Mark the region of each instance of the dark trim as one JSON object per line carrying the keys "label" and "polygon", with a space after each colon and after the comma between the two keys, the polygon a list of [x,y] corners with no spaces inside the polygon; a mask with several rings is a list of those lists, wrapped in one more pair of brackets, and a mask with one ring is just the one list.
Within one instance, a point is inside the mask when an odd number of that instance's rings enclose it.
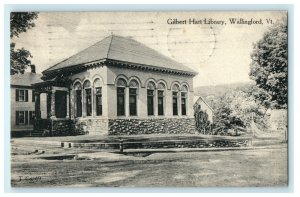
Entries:
{"label": "dark trim", "polygon": [[46,70],[42,72],[43,76],[42,78],[43,80],[47,80],[52,79],[58,75],[58,73],[62,73],[61,72],[66,74],[66,76],[68,76],[85,71],[88,67],[89,68],[95,67],[103,65],[106,60],[104,59],[99,59],[101,60],[97,60],[80,64],[72,65],[67,67],[55,69],[53,70]]}
{"label": "dark trim", "polygon": [[33,89],[31,92],[31,98],[32,96],[31,101],[34,102],[35,102],[35,91]]}
{"label": "dark trim", "polygon": [[17,85],[11,84],[11,87],[18,88],[24,88],[29,89],[33,89],[35,88],[31,86],[33,85]]}
{"label": "dark trim", "polygon": [[29,125],[33,125],[33,111],[29,111]]}
{"label": "dark trim", "polygon": [[28,125],[28,111],[25,111],[25,125]]}
{"label": "dark trim", "polygon": [[18,103],[19,101],[19,89],[16,89],[15,93],[16,91],[15,95],[15,99]]}
{"label": "dark trim", "polygon": [[25,102],[28,102],[28,90],[26,88],[25,93]]}
{"label": "dark trim", "polygon": [[179,70],[168,68],[161,67],[148,65],[144,64],[140,64],[128,62],[116,60],[111,59],[107,59],[107,61],[108,65],[113,66],[120,66],[120,65],[126,68],[130,68],[139,70],[148,71],[158,72],[161,73],[161,72],[166,73],[178,75],[195,76],[199,73],[196,72]]}

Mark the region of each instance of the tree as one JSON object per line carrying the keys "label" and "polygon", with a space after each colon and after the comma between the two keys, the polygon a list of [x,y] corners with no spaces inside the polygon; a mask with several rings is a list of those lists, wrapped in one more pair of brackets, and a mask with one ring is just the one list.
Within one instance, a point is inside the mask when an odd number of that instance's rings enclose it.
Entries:
{"label": "tree", "polygon": [[[12,12],[10,16],[10,38],[12,39],[16,37],[19,37],[19,34],[25,32],[29,29],[30,29],[36,26],[35,25],[33,21],[34,20],[38,18],[38,13],[34,12]],[[15,49],[15,43],[11,41],[10,48],[10,74],[12,75],[16,74],[21,73],[23,74],[25,70],[28,66],[34,66],[31,62],[30,58],[32,58],[32,57],[31,53],[27,50],[23,48],[19,49]]]}
{"label": "tree", "polygon": [[264,129],[268,128],[268,117],[264,115],[266,115],[267,108],[261,105],[255,98],[252,91],[253,89],[252,87],[248,87],[241,90],[236,89],[225,93],[220,96],[212,96],[206,97],[206,101],[210,104],[214,111],[213,134],[225,135],[229,135],[230,131],[235,131],[235,135],[238,130],[245,130],[251,126],[252,118],[252,114],[255,114],[254,121],[259,128]]}
{"label": "tree", "polygon": [[194,109],[194,114],[196,130],[204,134],[206,134],[211,131],[211,124],[208,118],[208,115],[205,110],[204,112],[201,108],[201,105],[197,103],[195,103],[193,107]]}
{"label": "tree", "polygon": [[288,96],[288,77],[287,73],[288,69],[288,38],[287,31],[288,33],[287,23],[286,19],[281,21],[277,23],[264,34],[262,39],[257,42],[254,46],[251,56],[252,61],[250,65],[250,78],[254,80],[259,91],[257,95],[256,94],[257,98],[264,106],[274,108],[283,109],[287,108]]}

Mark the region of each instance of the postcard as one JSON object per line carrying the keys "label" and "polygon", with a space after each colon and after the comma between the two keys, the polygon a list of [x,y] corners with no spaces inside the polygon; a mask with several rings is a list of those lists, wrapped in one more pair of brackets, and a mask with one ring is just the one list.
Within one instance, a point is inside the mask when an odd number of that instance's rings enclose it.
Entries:
{"label": "postcard", "polygon": [[10,100],[11,188],[44,188],[129,187],[133,188],[170,187],[288,187],[288,11],[214,11],[100,12],[10,12]]}

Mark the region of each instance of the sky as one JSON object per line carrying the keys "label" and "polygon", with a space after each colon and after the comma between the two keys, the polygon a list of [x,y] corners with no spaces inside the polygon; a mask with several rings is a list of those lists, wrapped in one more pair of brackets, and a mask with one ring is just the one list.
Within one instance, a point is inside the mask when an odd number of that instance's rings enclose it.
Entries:
{"label": "sky", "polygon": [[[250,55],[253,48],[253,44],[262,38],[263,34],[277,21],[286,16],[286,12],[274,11],[270,12],[266,11],[248,12],[218,12],[40,12],[35,22],[36,26],[12,40],[18,49],[23,47],[31,52],[32,56],[32,63],[36,65],[36,69],[39,73],[51,66],[86,48],[112,34],[121,36],[130,37],[187,66],[193,69],[199,73],[194,79],[194,86],[200,86],[215,85],[244,82],[249,82],[250,80],[248,75],[251,61]],[[230,24],[230,18],[248,20],[261,21],[263,24]],[[202,22],[202,24],[188,23],[193,20]],[[272,19],[272,24],[267,22],[267,19]]]}

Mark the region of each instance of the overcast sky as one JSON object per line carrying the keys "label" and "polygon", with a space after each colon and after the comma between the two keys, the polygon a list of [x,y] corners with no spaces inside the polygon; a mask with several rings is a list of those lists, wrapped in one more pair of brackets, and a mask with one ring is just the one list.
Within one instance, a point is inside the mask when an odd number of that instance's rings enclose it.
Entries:
{"label": "overcast sky", "polygon": [[[199,72],[198,76],[194,78],[194,86],[215,85],[250,81],[248,76],[251,51],[255,42],[262,38],[263,34],[273,24],[268,24],[266,19],[271,19],[273,23],[281,19],[286,16],[286,12],[152,12],[150,13],[140,12],[40,12],[38,18],[35,22],[36,26],[27,32],[21,34],[19,38],[14,39],[18,48],[24,47],[30,51],[33,56],[32,61],[36,66],[37,72],[41,72],[47,68],[61,61],[112,34],[123,36],[129,36],[138,41],[186,65]],[[258,20],[262,19],[263,24],[249,25],[231,25],[228,18],[242,18],[245,20]],[[188,24],[189,20],[194,18],[196,20],[211,19],[214,21],[223,21],[227,24]],[[185,24],[167,24],[168,19],[182,21],[187,20]]]}

